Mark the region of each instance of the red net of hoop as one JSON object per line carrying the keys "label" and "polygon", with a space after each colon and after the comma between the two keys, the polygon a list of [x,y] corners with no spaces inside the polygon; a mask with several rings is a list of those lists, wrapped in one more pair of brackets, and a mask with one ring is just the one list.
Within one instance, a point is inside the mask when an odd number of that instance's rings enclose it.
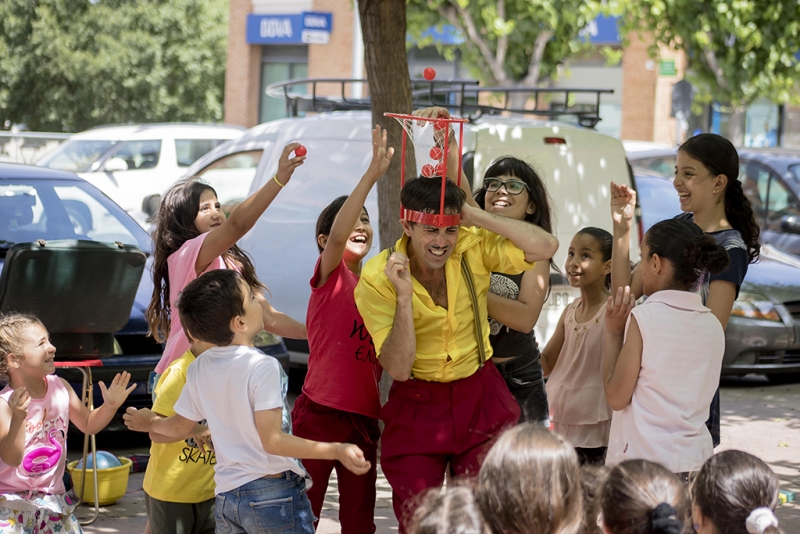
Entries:
{"label": "red net of hoop", "polygon": [[404,184],[406,154],[408,142],[414,147],[416,170],[415,175],[426,178],[438,178],[442,180],[441,201],[439,214],[435,215],[406,210],[401,206],[401,218],[439,227],[454,226],[460,222],[458,215],[444,215],[444,196],[447,175],[455,176],[455,181],[460,187],[461,169],[461,160],[459,156],[457,169],[448,169],[447,165],[449,146],[448,139],[450,135],[458,135],[458,152],[460,157],[463,138],[463,125],[468,119],[456,118],[426,118],[403,114],[385,113],[385,116],[395,118],[404,130],[401,151],[401,188]]}

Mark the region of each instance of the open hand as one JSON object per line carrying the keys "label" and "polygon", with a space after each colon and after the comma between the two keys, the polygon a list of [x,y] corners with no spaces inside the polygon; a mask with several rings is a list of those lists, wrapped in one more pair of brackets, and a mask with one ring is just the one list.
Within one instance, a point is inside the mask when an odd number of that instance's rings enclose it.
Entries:
{"label": "open hand", "polygon": [[104,402],[109,404],[117,409],[126,400],[128,396],[136,387],[136,382],[128,386],[131,375],[127,372],[117,373],[108,389],[101,380],[98,384],[100,388]]}
{"label": "open hand", "polygon": [[303,164],[307,156],[297,156],[290,159],[289,156],[292,152],[301,146],[301,143],[294,142],[286,145],[279,159],[278,169],[276,173],[276,178],[281,184],[286,185],[296,169],[298,167]]}
{"label": "open hand", "polygon": [[413,287],[411,277],[409,260],[406,255],[398,252],[393,252],[387,262],[384,272],[389,280],[394,286],[399,295],[410,297],[413,291]]}
{"label": "open hand", "polygon": [[337,460],[341,462],[348,470],[358,475],[364,474],[368,472],[371,466],[371,462],[367,461],[364,457],[363,451],[355,445],[346,443],[344,444],[340,444],[337,453]]}
{"label": "open hand", "polygon": [[31,401],[30,395],[25,387],[18,387],[13,391],[8,400],[8,404],[12,413],[12,418],[16,417],[23,420],[26,418],[28,411],[28,407]]}
{"label": "open hand", "polygon": [[387,148],[387,131],[382,129],[378,124],[372,131],[373,157],[367,172],[376,181],[386,172],[391,162],[394,152],[394,147]]}
{"label": "open hand", "polygon": [[618,335],[624,335],[625,328],[628,317],[635,305],[636,297],[632,294],[629,286],[619,287],[615,295],[609,296],[606,307],[605,320],[605,328],[607,333]]}
{"label": "open hand", "polygon": [[634,218],[636,203],[636,191],[625,185],[617,185],[612,181],[610,185],[610,194],[611,198],[610,203],[613,224],[628,223]]}
{"label": "open hand", "polygon": [[138,410],[130,406],[123,415],[123,419],[125,424],[128,429],[140,432],[149,432],[151,429],[152,423],[159,417],[148,408]]}

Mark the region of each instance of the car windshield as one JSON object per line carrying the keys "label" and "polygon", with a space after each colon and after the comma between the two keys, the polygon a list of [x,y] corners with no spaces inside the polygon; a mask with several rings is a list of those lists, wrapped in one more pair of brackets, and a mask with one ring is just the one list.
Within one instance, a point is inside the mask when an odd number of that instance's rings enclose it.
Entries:
{"label": "car windshield", "polygon": [[65,180],[26,180],[0,179],[0,250],[5,251],[16,243],[65,239],[113,242],[135,245],[148,253],[151,249],[149,236],[130,216],[88,183]]}
{"label": "car windshield", "polygon": [[59,146],[56,150],[39,161],[37,165],[48,168],[73,172],[86,172],[92,170],[92,168],[101,158],[105,154],[118,142],[116,141],[94,140],[68,140]]}

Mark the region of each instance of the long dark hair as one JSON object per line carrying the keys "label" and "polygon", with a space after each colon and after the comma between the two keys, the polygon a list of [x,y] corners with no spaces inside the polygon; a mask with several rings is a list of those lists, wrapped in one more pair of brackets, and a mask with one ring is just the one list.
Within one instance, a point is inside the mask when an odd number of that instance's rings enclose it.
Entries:
{"label": "long dark hair", "polygon": [[668,219],[657,223],[650,228],[644,238],[649,250],[650,256],[656,254],[670,262],[673,270],[673,283],[682,290],[693,290],[705,269],[713,274],[720,273],[728,266],[730,261],[727,251],[710,236],[706,234],[694,223],[681,219]]}
{"label": "long dark hair", "polygon": [[757,261],[760,255],[760,246],[759,239],[760,231],[751,202],[743,192],[742,185],[738,178],[739,174],[739,160],[737,150],[730,141],[719,135],[708,133],[704,133],[691,138],[682,144],[679,149],[700,162],[714,175],[724,174],[728,180],[728,184],[724,191],[725,215],[732,228],[740,232],[747,248],[749,264]]}
{"label": "long dark hair", "polygon": [[[189,177],[175,184],[164,196],[159,205],[152,236],[154,247],[153,280],[153,291],[150,303],[146,311],[146,316],[149,326],[149,333],[159,342],[164,342],[169,334],[171,313],[169,269],[167,261],[170,255],[177,251],[187,241],[200,235],[194,222],[199,210],[201,196],[206,190],[217,193],[211,186],[195,177]],[[262,290],[266,288],[258,279],[250,256],[234,244],[222,257],[228,267],[236,266],[242,276],[254,290]]]}
{"label": "long dark hair", "polygon": [[[485,172],[484,178],[492,178],[500,176],[513,176],[525,182],[529,189],[529,198],[534,206],[534,212],[530,214],[526,213],[524,220],[540,227],[549,233],[553,233],[553,222],[551,202],[542,180],[533,168],[526,162],[512,156],[503,156],[493,162]],[[481,186],[473,195],[480,208],[485,209],[485,198],[486,190]]]}
{"label": "long dark hair", "polygon": [[[705,462],[698,473],[692,485],[692,495],[694,504],[699,507],[702,514],[712,522],[718,532],[746,534],[746,520],[754,510],[764,507],[774,511],[779,502],[779,484],[777,476],[762,460],[748,453],[736,450],[728,450],[714,455]],[[779,528],[772,526],[764,530],[764,534],[775,534],[780,532]]]}

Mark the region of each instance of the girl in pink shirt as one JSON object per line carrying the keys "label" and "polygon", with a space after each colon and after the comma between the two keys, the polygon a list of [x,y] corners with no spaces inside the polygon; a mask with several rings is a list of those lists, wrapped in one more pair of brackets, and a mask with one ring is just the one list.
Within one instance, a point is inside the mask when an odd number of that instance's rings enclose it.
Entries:
{"label": "girl in pink shirt", "polygon": [[575,448],[581,463],[598,464],[604,463],[611,419],[611,410],[606,402],[602,376],[605,307],[609,292],[612,244],[612,236],[606,231],[592,226],[580,230],[571,241],[564,267],[569,284],[580,289],[580,297],[568,305],[558,322],[556,330],[542,353],[542,366],[549,379],[546,385],[554,431],[562,436]]}
{"label": "girl in pink shirt", "polygon": [[343,534],[375,533],[374,512],[376,496],[378,422],[380,399],[378,386],[380,370],[370,336],[356,307],[353,292],[358,282],[362,261],[371,249],[373,233],[368,213],[363,206],[369,191],[388,168],[394,152],[392,148],[387,149],[386,131],[376,126],[372,133],[373,143],[373,158],[365,174],[349,196],[337,198],[321,213],[317,222],[317,242],[320,254],[311,283],[312,291],[308,307],[307,320],[309,347],[308,373],[292,413],[293,431],[296,436],[323,442],[347,441],[358,445],[372,466],[367,475],[355,475],[333,460],[303,460],[304,466],[314,482],[308,494],[315,517],[319,517],[331,472],[335,468],[337,472],[340,509],[339,517]]}
{"label": "girl in pink shirt", "polygon": [[[159,206],[154,233],[153,294],[146,313],[151,335],[159,342],[166,342],[165,350],[155,372],[160,374],[175,360],[189,349],[189,342],[185,335],[177,313],[172,313],[172,307],[182,289],[201,274],[210,270],[229,268],[238,270],[250,285],[261,290],[266,289],[256,276],[255,269],[249,256],[236,245],[237,241],[249,231],[289,180],[296,168],[303,164],[307,156],[289,157],[292,152],[302,145],[291,143],[283,149],[276,174],[254,194],[233,209],[228,218],[222,210],[215,191],[207,184],[193,177],[179,182],[166,193]],[[304,325],[273,309],[260,291],[256,291],[264,312],[264,328],[272,333],[298,339],[305,339],[306,332]]]}
{"label": "girl in pink shirt", "polygon": [[70,421],[84,434],[95,434],[107,425],[135,386],[127,387],[131,376],[126,372],[116,375],[110,387],[99,381],[104,403],[91,412],[65,380],[54,375],[55,347],[50,343],[48,331],[37,318],[28,315],[12,314],[0,318],[0,379],[8,382],[0,394],[0,499],[0,530],[13,532],[70,533],[82,531],[73,513],[75,506],[66,494],[63,480],[66,458],[66,435]]}
{"label": "girl in pink shirt", "polygon": [[[604,367],[604,382],[607,401],[614,411],[610,432],[607,465],[611,466],[628,459],[642,459],[660,463],[674,473],[686,473],[698,470],[713,451],[711,435],[705,424],[720,372],[724,348],[724,336],[722,326],[711,310],[703,305],[701,295],[694,292],[705,269],[712,274],[722,272],[729,264],[728,252],[693,223],[682,219],[670,219],[654,224],[644,237],[641,248],[642,260],[637,268],[647,300],[634,309],[635,298],[629,286],[619,288],[613,302],[609,296],[606,313],[606,349]],[[622,254],[620,241],[615,241],[614,255]]]}

